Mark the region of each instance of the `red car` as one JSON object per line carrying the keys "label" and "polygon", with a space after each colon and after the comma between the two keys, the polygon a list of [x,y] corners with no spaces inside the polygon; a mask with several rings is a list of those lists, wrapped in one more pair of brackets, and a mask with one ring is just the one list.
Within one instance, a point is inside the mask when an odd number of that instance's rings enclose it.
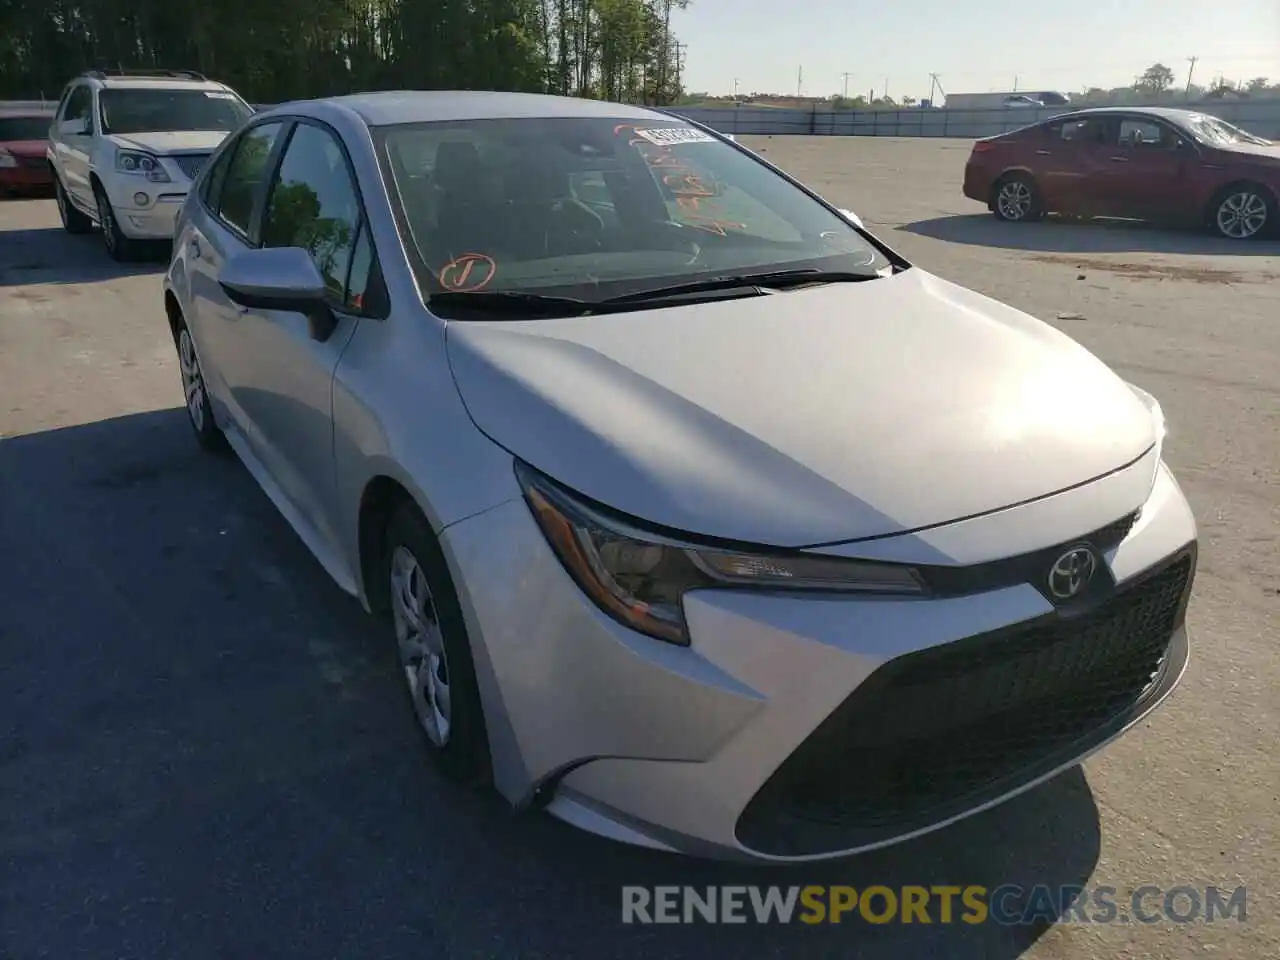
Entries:
{"label": "red car", "polygon": [[11,195],[50,191],[53,187],[52,169],[46,155],[49,131],[53,117],[51,113],[0,113],[0,193]]}
{"label": "red car", "polygon": [[976,141],[966,166],[963,195],[983,203],[1001,220],[1032,221],[1047,213],[1160,221],[1208,226],[1223,236],[1240,240],[1259,237],[1280,227],[1280,146],[1211,116],[1186,110],[1155,108],[1101,108],[1065,113],[1034,125]]}

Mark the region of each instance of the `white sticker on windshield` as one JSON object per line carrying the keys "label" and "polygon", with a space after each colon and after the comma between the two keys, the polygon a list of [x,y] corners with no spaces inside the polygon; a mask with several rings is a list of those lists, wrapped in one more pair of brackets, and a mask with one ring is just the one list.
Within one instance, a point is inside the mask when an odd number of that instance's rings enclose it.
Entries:
{"label": "white sticker on windshield", "polygon": [[670,146],[679,144],[690,143],[716,142],[716,138],[696,128],[678,128],[637,129],[632,132],[657,146]]}
{"label": "white sticker on windshield", "polygon": [[219,99],[235,99],[235,97],[232,93],[221,91],[204,91],[205,97]]}

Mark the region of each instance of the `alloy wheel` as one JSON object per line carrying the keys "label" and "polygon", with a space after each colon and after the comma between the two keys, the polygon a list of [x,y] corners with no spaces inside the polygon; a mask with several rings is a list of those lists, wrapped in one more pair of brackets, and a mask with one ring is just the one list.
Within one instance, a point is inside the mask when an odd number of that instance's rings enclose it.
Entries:
{"label": "alloy wheel", "polygon": [[997,204],[1001,214],[1005,219],[1015,221],[1025,219],[1031,210],[1033,202],[1031,189],[1024,181],[1015,179],[1007,182],[1001,186],[997,198]]}
{"label": "alloy wheel", "polygon": [[187,408],[193,425],[198,433],[204,429],[205,419],[205,389],[193,341],[188,330],[184,327],[180,332],[178,347],[180,368]]}
{"label": "alloy wheel", "polygon": [[1218,229],[1224,236],[1234,239],[1249,239],[1261,232],[1267,221],[1268,215],[1268,207],[1265,199],[1252,190],[1240,190],[1225,197],[1218,209],[1216,218]]}
{"label": "alloy wheel", "polygon": [[450,680],[442,632],[434,600],[424,572],[414,555],[404,546],[397,546],[391,556],[390,582],[391,606],[401,665],[407,682],[418,721],[430,741],[438,747],[444,747],[449,741],[452,720]]}

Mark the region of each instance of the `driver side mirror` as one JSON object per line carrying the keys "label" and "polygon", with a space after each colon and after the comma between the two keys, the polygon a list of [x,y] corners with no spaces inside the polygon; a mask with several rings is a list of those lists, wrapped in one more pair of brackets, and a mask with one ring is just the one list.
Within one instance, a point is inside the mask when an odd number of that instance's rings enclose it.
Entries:
{"label": "driver side mirror", "polygon": [[234,257],[225,265],[218,277],[218,283],[232,302],[249,309],[273,310],[300,313],[308,318],[312,338],[323,343],[331,337],[337,325],[337,318],[328,304],[324,280],[310,255],[300,247],[247,249]]}
{"label": "driver side mirror", "polygon": [[839,211],[842,215],[858,228],[865,229],[863,222],[857,214],[850,210],[841,208]]}
{"label": "driver side mirror", "polygon": [[81,136],[89,134],[88,121],[85,117],[64,120],[60,125],[60,130],[62,134],[70,136]]}

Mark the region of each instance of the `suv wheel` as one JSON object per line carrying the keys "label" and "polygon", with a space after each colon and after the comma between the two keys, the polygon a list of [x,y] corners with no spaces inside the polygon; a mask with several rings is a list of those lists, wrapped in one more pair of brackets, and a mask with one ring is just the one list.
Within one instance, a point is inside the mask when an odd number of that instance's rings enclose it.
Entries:
{"label": "suv wheel", "polygon": [[98,212],[98,218],[106,250],[111,257],[118,262],[129,262],[138,258],[138,243],[124,235],[119,226],[109,200],[101,187],[95,187],[95,194]]}
{"label": "suv wheel", "polygon": [[70,234],[83,234],[89,232],[92,227],[92,220],[72,204],[63,187],[61,179],[55,172],[55,197],[61,222],[65,231]]}

